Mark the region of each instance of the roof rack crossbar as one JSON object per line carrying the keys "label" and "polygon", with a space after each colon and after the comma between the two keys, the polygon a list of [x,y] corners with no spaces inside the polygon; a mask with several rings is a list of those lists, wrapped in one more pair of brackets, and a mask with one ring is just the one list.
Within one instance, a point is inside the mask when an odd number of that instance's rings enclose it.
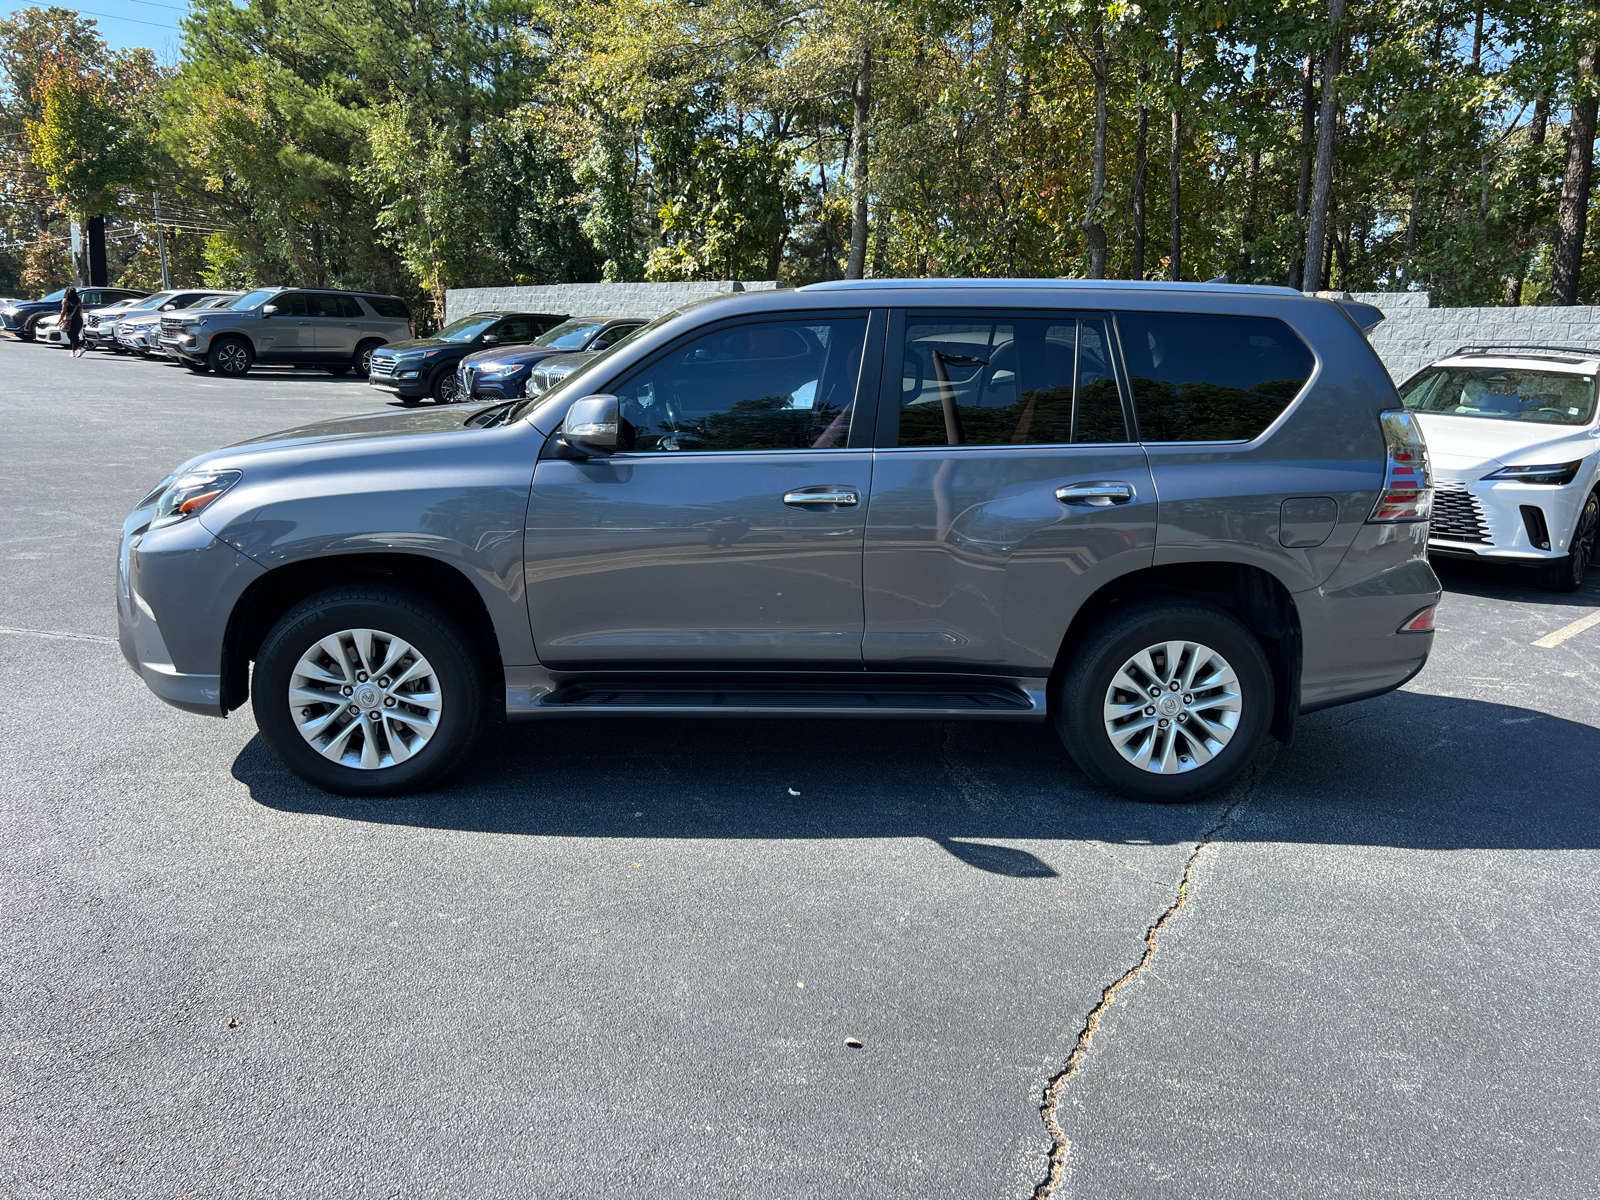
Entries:
{"label": "roof rack crossbar", "polygon": [[1600,358],[1600,351],[1594,348],[1532,344],[1490,344],[1488,345],[1468,345],[1462,346],[1451,352],[1450,357],[1466,353],[1521,352],[1531,351],[1548,354],[1575,354],[1587,358]]}

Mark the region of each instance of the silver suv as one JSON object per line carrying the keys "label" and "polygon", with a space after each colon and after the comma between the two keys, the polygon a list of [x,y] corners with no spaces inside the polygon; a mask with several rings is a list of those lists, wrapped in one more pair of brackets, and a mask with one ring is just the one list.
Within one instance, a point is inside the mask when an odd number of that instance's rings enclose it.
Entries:
{"label": "silver suv", "polygon": [[396,795],[433,785],[462,763],[481,725],[492,720],[707,715],[1052,721],[1083,772],[1105,787],[1145,801],[1182,801],[1214,793],[1243,771],[1268,733],[1291,742],[1298,715],[1394,690],[1425,665],[1440,588],[1426,557],[1431,483],[1424,440],[1357,324],[1382,314],[1277,288],[1025,281],[877,281],[717,298],[666,315],[534,400],[340,419],[201,455],[152,488],[123,526],[119,629],[125,657],[159,696],[182,709],[221,716],[251,700],[261,734],[290,771],[321,788],[353,795]]}
{"label": "silver suv", "polygon": [[233,376],[244,376],[254,365],[319,366],[338,376],[354,369],[367,375],[373,350],[388,343],[409,338],[414,330],[405,302],[394,296],[329,289],[294,289],[273,287],[253,290],[224,307],[162,316],[159,347],[191,369]]}

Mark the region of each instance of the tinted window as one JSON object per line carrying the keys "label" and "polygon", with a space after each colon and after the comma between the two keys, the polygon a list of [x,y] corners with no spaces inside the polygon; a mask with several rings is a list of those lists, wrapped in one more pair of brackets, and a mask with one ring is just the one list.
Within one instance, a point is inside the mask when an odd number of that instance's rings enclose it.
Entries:
{"label": "tinted window", "polygon": [[598,350],[607,348],[618,343],[641,326],[635,324],[615,326],[602,332],[589,347],[593,350]]}
{"label": "tinted window", "polygon": [[907,321],[903,359],[899,446],[1049,444],[1128,441],[1120,399],[1108,352],[1103,318],[1049,317],[1004,317],[975,320],[950,319],[954,314],[912,314]]}
{"label": "tinted window", "polygon": [[1587,425],[1594,415],[1596,394],[1594,377],[1572,373],[1489,367],[1431,368],[1406,383],[1400,395],[1405,406],[1414,410],[1460,416],[1569,425]]}
{"label": "tinted window", "polygon": [[402,320],[408,320],[410,316],[409,310],[403,301],[393,297],[375,296],[363,296],[364,300],[378,316]]}
{"label": "tinted window", "polygon": [[320,314],[312,306],[313,298],[305,293],[291,293],[280,294],[270,302],[277,307],[277,316],[305,317]]}
{"label": "tinted window", "polygon": [[365,317],[366,314],[354,297],[347,296],[336,296],[339,310],[338,315],[343,319],[349,320]]}
{"label": "tinted window", "polygon": [[633,428],[635,450],[682,451],[788,450],[841,448],[846,445],[859,374],[866,327],[865,317],[809,321],[780,321],[745,324],[712,332],[673,350],[617,390],[623,417]]}
{"label": "tinted window", "polygon": [[524,343],[530,341],[536,333],[530,318],[522,316],[503,318],[491,331],[504,344]]}
{"label": "tinted window", "polygon": [[1310,351],[1285,323],[1271,318],[1187,313],[1119,313],[1116,318],[1143,441],[1157,442],[1230,441],[1254,439],[1271,424],[1306,384],[1315,363]]}

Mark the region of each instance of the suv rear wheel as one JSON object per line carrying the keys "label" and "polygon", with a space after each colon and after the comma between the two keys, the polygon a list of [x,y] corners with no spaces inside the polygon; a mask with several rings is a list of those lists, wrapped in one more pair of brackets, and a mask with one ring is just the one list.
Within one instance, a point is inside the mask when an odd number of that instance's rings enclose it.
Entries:
{"label": "suv rear wheel", "polygon": [[1109,617],[1080,644],[1052,699],[1057,729],[1074,761],[1099,785],[1133,800],[1173,804],[1205,798],[1227,787],[1251,762],[1270,725],[1275,700],[1271,670],[1260,644],[1238,619],[1223,611],[1191,603],[1158,601],[1138,604]]}
{"label": "suv rear wheel", "polygon": [[263,737],[284,766],[305,782],[337,794],[387,797],[424,790],[457,768],[476,738],[484,705],[484,672],[457,622],[421,596],[398,588],[350,586],[330,589],[302,601],[277,622],[263,643],[252,680],[252,706]]}
{"label": "suv rear wheel", "polygon": [[211,345],[208,356],[208,363],[211,369],[220,375],[229,376],[242,376],[248,372],[253,364],[253,352],[249,344],[241,338],[229,337],[217,340]]}
{"label": "suv rear wheel", "polygon": [[1572,592],[1578,590],[1584,582],[1595,553],[1597,532],[1600,527],[1600,493],[1591,493],[1580,512],[1567,556],[1537,569],[1536,581],[1541,588],[1561,592]]}

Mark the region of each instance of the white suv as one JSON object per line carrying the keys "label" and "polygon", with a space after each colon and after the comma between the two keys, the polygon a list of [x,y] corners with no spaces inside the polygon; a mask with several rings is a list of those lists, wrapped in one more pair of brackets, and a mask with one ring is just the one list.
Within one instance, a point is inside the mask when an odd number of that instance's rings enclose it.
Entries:
{"label": "white suv", "polygon": [[1490,346],[1465,347],[1417,372],[1399,388],[1404,405],[1416,413],[1427,440],[1436,481],[1428,547],[1434,555],[1474,559],[1484,558],[1537,568],[1537,583],[1550,590],[1571,591],[1581,586],[1594,555],[1600,512],[1600,427],[1597,423],[1596,382],[1600,375],[1600,350]]}

